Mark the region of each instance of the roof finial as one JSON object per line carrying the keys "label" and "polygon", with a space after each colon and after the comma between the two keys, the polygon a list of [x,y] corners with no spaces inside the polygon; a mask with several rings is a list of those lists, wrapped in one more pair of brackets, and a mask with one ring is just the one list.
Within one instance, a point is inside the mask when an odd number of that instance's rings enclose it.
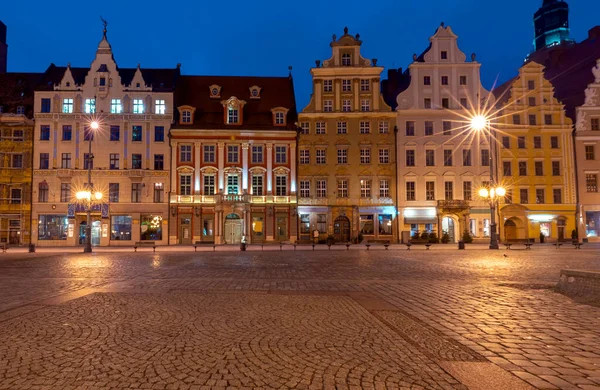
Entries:
{"label": "roof finial", "polygon": [[344,27],[344,34],[347,35],[348,33],[348,27]]}
{"label": "roof finial", "polygon": [[290,64],[288,67],[289,73],[289,77],[293,76],[292,75],[292,67]]}
{"label": "roof finial", "polygon": [[444,28],[445,26],[445,24],[442,20],[441,25],[441,27]]}
{"label": "roof finial", "polygon": [[103,38],[106,39],[107,37],[107,25],[108,23],[101,15],[100,18],[102,22],[104,27],[103,30]]}

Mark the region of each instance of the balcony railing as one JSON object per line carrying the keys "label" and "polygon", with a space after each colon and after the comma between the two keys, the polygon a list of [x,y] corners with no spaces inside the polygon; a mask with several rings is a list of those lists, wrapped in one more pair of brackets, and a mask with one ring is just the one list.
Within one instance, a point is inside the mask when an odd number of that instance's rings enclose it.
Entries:
{"label": "balcony railing", "polygon": [[438,207],[442,208],[451,209],[462,209],[469,208],[470,206],[469,201],[465,200],[438,200]]}
{"label": "balcony railing", "polygon": [[271,195],[259,196],[231,194],[205,195],[180,195],[172,194],[169,201],[174,204],[205,204],[228,203],[246,203],[261,204],[270,203],[281,204],[296,203],[296,198],[291,196],[277,196]]}

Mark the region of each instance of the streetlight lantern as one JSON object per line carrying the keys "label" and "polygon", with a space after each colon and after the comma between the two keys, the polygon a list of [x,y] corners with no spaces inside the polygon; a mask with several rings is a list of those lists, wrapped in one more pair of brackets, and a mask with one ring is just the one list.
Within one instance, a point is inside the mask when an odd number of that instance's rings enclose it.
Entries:
{"label": "streetlight lantern", "polygon": [[99,127],[99,123],[96,121],[92,121],[90,124],[90,128],[94,130],[97,130]]}
{"label": "streetlight lantern", "polygon": [[485,116],[481,115],[477,115],[473,117],[472,116],[470,123],[472,129],[477,131],[481,131],[485,129],[486,128],[488,123],[488,119]]}
{"label": "streetlight lantern", "polygon": [[479,191],[479,196],[483,198],[487,198],[489,195],[488,190],[485,188],[481,188]]}

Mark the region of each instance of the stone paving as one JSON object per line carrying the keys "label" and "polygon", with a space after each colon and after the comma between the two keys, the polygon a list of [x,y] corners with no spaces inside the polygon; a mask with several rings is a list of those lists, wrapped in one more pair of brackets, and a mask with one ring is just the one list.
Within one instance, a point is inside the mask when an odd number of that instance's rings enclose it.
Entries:
{"label": "stone paving", "polygon": [[407,251],[397,247],[385,250],[206,252],[131,252],[4,254],[0,257],[0,389],[150,388],[157,389],[245,388],[510,389],[600,389],[600,306],[580,304],[552,290],[562,269],[600,269],[600,253],[597,249],[557,250],[548,247],[527,251],[451,250]]}

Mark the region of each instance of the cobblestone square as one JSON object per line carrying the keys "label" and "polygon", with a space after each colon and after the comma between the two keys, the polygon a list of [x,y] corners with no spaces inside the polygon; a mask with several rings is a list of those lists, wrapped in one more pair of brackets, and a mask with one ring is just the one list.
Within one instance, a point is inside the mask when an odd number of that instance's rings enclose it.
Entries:
{"label": "cobblestone square", "polygon": [[232,250],[192,252],[171,249],[157,252],[99,252],[89,255],[78,253],[9,253],[0,257],[0,389],[148,388],[161,389],[236,388],[372,388],[441,389],[600,389],[600,306],[577,302],[553,290],[562,269],[600,269],[600,259],[596,247],[577,251],[540,248],[531,251],[447,250],[405,250],[393,246],[389,251],[339,248],[329,251],[257,249],[241,252]]}

